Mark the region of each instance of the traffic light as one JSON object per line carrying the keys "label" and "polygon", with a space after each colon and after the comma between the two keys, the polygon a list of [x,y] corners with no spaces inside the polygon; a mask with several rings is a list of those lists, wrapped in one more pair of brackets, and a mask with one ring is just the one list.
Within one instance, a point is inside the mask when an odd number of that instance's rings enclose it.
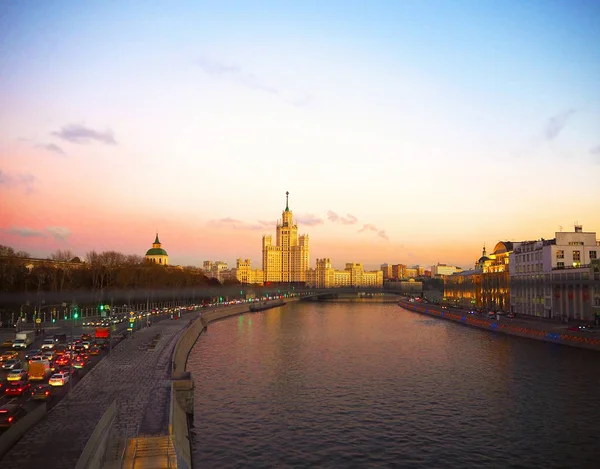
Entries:
{"label": "traffic light", "polygon": [[56,319],[54,318],[52,318],[52,323],[55,323],[56,321]]}
{"label": "traffic light", "polygon": [[74,319],[77,319],[79,315],[77,311],[75,311],[74,314]]}
{"label": "traffic light", "polygon": [[104,305],[100,305],[99,308],[100,311],[103,311],[104,309]]}
{"label": "traffic light", "polygon": [[222,302],[223,301],[223,297],[220,297],[219,300],[219,302]]}

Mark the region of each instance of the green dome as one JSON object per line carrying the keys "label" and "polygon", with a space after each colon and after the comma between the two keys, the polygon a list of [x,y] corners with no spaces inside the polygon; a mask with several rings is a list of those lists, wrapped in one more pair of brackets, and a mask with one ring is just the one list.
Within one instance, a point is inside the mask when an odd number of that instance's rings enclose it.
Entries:
{"label": "green dome", "polygon": [[146,256],[168,256],[167,252],[164,249],[160,248],[152,248],[147,251]]}

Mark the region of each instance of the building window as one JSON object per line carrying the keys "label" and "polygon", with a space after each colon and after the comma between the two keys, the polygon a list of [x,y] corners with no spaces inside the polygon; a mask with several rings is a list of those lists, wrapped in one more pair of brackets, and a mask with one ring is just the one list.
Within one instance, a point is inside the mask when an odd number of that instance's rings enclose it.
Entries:
{"label": "building window", "polygon": [[564,268],[564,262],[557,262],[557,268]]}
{"label": "building window", "polygon": [[580,252],[579,250],[575,250],[574,252],[573,250],[573,261],[576,262],[580,261]]}
{"label": "building window", "polygon": [[556,254],[557,259],[564,259],[564,250],[558,250],[557,249]]}
{"label": "building window", "polygon": [[596,259],[597,257],[597,253],[594,249],[594,251],[590,251],[589,253],[590,259]]}

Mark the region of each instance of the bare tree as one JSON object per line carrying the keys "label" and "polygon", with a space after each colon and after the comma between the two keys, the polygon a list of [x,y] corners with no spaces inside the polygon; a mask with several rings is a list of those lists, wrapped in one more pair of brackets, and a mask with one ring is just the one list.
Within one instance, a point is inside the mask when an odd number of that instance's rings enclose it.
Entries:
{"label": "bare tree", "polygon": [[75,256],[72,251],[68,250],[61,250],[59,249],[50,255],[50,259],[57,261],[69,262],[69,261],[75,257]]}
{"label": "bare tree", "polygon": [[104,284],[105,276],[106,275],[101,255],[95,251],[91,251],[86,254],[86,262],[90,267],[92,279],[92,290],[100,290],[104,288]]}
{"label": "bare tree", "polygon": [[125,260],[125,264],[130,265],[139,265],[144,263],[144,259],[142,256],[138,255],[127,255]]}
{"label": "bare tree", "polygon": [[15,255],[15,252],[13,248],[8,246],[0,245],[0,256],[7,257],[11,257]]}

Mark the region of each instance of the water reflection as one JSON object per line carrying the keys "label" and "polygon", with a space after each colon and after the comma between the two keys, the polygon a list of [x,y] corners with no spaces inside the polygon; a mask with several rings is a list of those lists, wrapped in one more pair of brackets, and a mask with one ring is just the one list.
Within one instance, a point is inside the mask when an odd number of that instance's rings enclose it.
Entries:
{"label": "water reflection", "polygon": [[201,467],[295,466],[495,467],[594,467],[598,453],[595,434],[600,430],[597,407],[600,403],[600,364],[596,353],[498,335],[411,313],[391,304],[361,303],[300,303],[215,323],[198,342],[189,359],[196,385],[196,400],[194,458]]}

